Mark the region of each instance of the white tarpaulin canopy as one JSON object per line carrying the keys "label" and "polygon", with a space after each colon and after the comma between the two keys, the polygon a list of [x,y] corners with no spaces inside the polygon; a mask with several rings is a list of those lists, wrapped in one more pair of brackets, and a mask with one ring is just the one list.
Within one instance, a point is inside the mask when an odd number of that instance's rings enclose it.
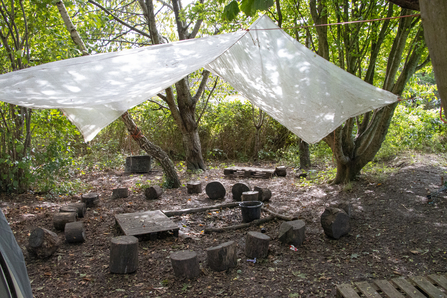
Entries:
{"label": "white tarpaulin canopy", "polygon": [[0,101],[33,108],[60,108],[81,131],[86,141],[92,140],[100,130],[112,122],[127,110],[145,101],[192,72],[204,67],[228,82],[241,94],[308,143],[316,143],[349,118],[389,104],[399,100],[396,95],[371,85],[348,73],[315,54],[281,30],[268,17],[263,16],[251,26],[250,30],[118,52],[81,57],[42,65],[6,74],[0,76]]}

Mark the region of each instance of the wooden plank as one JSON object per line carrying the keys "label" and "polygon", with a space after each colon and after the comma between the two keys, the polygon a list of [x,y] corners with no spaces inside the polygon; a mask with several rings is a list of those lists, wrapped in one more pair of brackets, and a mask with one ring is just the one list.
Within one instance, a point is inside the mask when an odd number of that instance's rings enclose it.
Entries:
{"label": "wooden plank", "polygon": [[428,279],[422,276],[418,276],[414,277],[410,277],[411,282],[412,281],[428,295],[433,298],[447,298],[447,296],[432,284],[430,283]]}
{"label": "wooden plank", "polygon": [[360,291],[368,298],[381,298],[381,297],[374,288],[373,285],[372,285],[365,281],[361,282],[355,282],[355,284]]}
{"label": "wooden plank", "polygon": [[404,296],[389,282],[385,280],[377,280],[373,282],[379,287],[382,292],[383,295],[389,298],[404,298]]}
{"label": "wooden plank", "polygon": [[126,236],[139,236],[146,235],[154,233],[168,231],[173,231],[175,235],[178,233],[179,227],[171,220],[160,210],[153,211],[149,211],[132,213],[120,214],[116,214],[115,217],[116,221]]}
{"label": "wooden plank", "polygon": [[341,285],[337,285],[336,288],[337,293],[337,297],[352,298],[360,298],[360,297],[357,293],[352,287],[351,285],[347,284],[343,284]]}
{"label": "wooden plank", "polygon": [[425,298],[427,297],[420,292],[410,283],[404,279],[402,278],[395,278],[391,281],[397,286],[405,293],[411,298]]}
{"label": "wooden plank", "polygon": [[447,290],[447,279],[446,277],[441,275],[437,275],[433,274],[434,275],[429,275],[428,278],[430,280],[437,284],[445,290]]}

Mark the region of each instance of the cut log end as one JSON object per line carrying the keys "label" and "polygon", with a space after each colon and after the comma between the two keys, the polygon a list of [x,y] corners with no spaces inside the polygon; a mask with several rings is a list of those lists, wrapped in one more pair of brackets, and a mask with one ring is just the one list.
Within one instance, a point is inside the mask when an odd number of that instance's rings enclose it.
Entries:
{"label": "cut log end", "polygon": [[36,228],[31,232],[27,249],[30,255],[42,259],[50,257],[58,248],[60,244],[60,241],[57,234],[44,228]]}
{"label": "cut log end", "polygon": [[251,188],[249,184],[244,182],[239,182],[233,185],[232,190],[233,200],[237,201],[241,201],[242,197],[242,194],[251,190]]}
{"label": "cut log end", "polygon": [[321,216],[321,224],[323,228],[326,235],[332,238],[337,239],[349,233],[351,229],[349,217],[344,210],[336,208],[326,208],[324,212]]}
{"label": "cut log end", "polygon": [[224,186],[218,181],[212,181],[206,185],[206,193],[211,200],[215,200],[222,199],[225,197],[226,191]]}

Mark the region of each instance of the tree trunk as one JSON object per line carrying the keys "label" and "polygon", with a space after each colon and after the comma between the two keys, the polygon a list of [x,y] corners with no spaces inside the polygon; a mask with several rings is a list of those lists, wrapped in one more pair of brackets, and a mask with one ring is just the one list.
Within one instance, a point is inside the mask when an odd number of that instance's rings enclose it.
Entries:
{"label": "tree trunk", "polygon": [[186,159],[187,169],[192,171],[201,170],[205,170],[206,168],[203,158],[201,148],[201,144],[197,128],[191,132],[187,132],[183,133],[183,142],[185,147]]}
{"label": "tree trunk", "polygon": [[309,144],[304,141],[300,139],[299,142],[299,150],[300,164],[300,168],[303,169],[309,169],[311,166],[310,153],[309,148]]}
{"label": "tree trunk", "polygon": [[158,161],[162,167],[166,178],[167,185],[173,188],[177,188],[181,186],[180,180],[175,169],[174,165],[168,155],[159,147],[149,141],[141,132],[134,122],[130,117],[127,112],[121,116],[121,118],[129,132],[142,149]]}
{"label": "tree trunk", "polygon": [[441,100],[441,105],[444,110],[444,116],[447,120],[447,59],[446,55],[447,41],[447,2],[444,0],[420,0],[419,2],[424,28],[425,40],[429,49],[430,55]]}

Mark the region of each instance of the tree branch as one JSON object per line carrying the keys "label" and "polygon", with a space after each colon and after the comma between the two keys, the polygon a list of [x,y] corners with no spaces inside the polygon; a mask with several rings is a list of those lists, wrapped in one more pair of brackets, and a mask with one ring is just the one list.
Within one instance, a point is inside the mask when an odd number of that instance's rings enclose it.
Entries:
{"label": "tree branch", "polygon": [[88,2],[96,6],[102,10],[108,15],[112,16],[116,21],[125,26],[142,35],[146,37],[151,39],[151,36],[144,32],[125,22],[116,16],[104,7],[98,3],[92,0],[88,0]]}
{"label": "tree branch", "polygon": [[217,84],[219,77],[216,77],[216,79],[212,89],[209,94],[201,113],[200,112],[200,116],[199,116],[197,121],[196,122],[198,126],[199,124],[201,119],[207,107],[209,100],[213,93],[217,85]]}
{"label": "tree branch", "polygon": [[192,103],[195,104],[197,103],[205,89],[210,73],[208,70],[204,70],[202,74],[202,79],[198,89],[196,93],[192,98]]}

